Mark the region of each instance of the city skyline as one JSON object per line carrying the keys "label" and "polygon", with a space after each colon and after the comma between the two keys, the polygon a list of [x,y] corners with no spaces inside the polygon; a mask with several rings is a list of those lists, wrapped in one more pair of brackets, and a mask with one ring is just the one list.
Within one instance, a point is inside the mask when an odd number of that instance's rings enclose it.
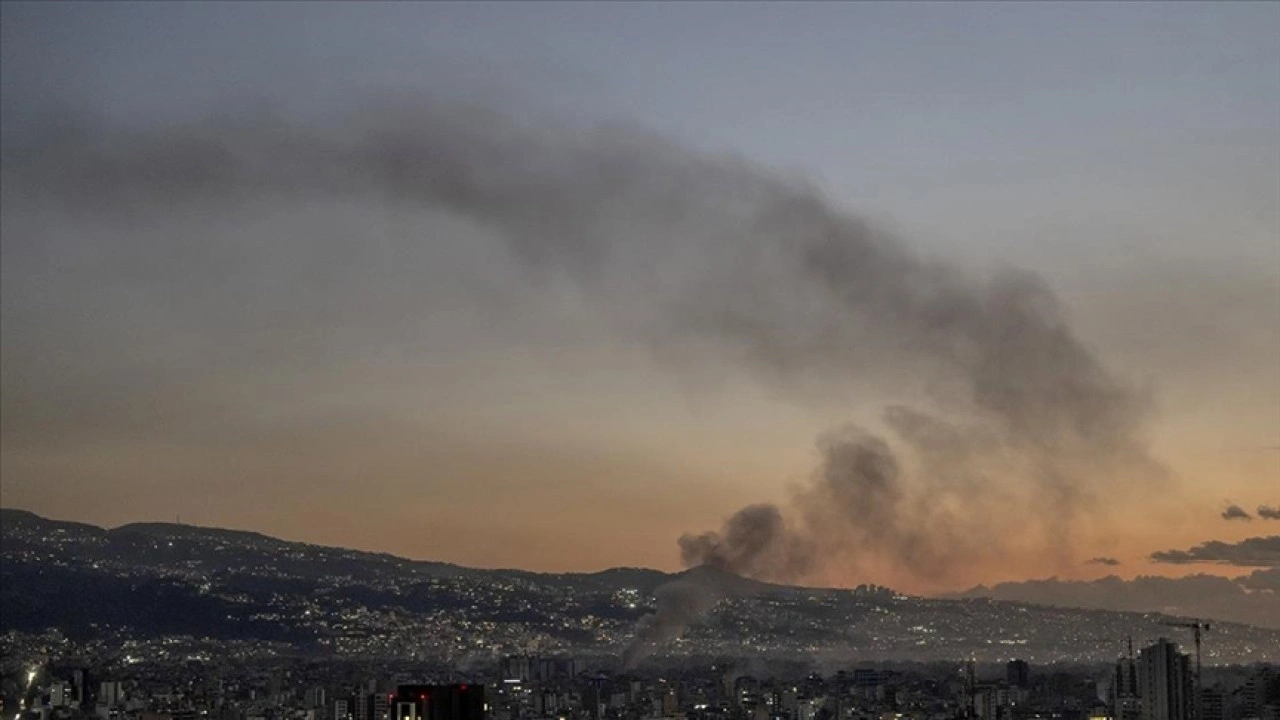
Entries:
{"label": "city skyline", "polygon": [[[1246,574],[1276,568],[1280,474],[1280,100],[1280,6],[1267,4],[963,5],[216,5],[3,4],[4,189],[1,506],[106,526],[169,519],[462,565],[560,571],[715,562],[762,579],[936,593],[1031,579]],[[863,302],[855,270],[830,281],[847,248],[877,253],[866,287],[954,297],[948,308],[981,307],[940,344],[911,301]],[[837,522],[821,519],[844,467],[892,467],[893,501]],[[721,551],[734,513],[766,504],[779,508],[775,554],[759,562]],[[456,162],[477,185],[456,190],[421,168]],[[781,229],[774,239],[751,213],[773,202]],[[938,477],[956,510],[927,508]],[[941,516],[954,523],[942,539],[915,528]],[[1005,342],[1002,330],[1025,319],[1031,341]],[[788,252],[805,242],[817,268],[797,268]],[[831,561],[831,546],[858,548],[854,557]]]}

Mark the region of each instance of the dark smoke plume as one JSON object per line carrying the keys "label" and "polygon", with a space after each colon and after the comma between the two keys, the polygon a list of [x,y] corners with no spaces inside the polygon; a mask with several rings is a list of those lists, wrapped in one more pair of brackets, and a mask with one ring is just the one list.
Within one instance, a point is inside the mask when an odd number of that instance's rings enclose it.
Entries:
{"label": "dark smoke plume", "polygon": [[622,659],[624,668],[633,667],[656,649],[680,636],[691,623],[714,606],[720,599],[719,594],[711,588],[689,581],[677,580],[663,585],[654,592],[657,605],[655,612],[644,616],[638,621],[635,631],[635,637],[623,653]]}
{"label": "dark smoke plume", "polygon": [[752,577],[764,576],[787,580],[802,577],[814,561],[812,546],[800,541],[794,532],[787,527],[780,511],[776,506],[764,504],[747,506],[727,519],[721,532],[708,532],[696,535],[686,534],[678,540],[685,566],[703,565]]}
{"label": "dark smoke plume", "polygon": [[[892,406],[883,413],[883,429],[846,427],[820,439],[818,469],[784,506],[748,505],[717,531],[686,535],[678,542],[684,560],[762,579],[852,582],[886,568],[932,583],[948,583],[951,571],[1014,555],[1052,555],[1062,567],[1071,567],[1073,530],[1096,491],[1123,492],[1164,476],[1138,435],[1146,403],[1108,373],[1073,332],[1055,296],[1037,276],[1011,270],[978,279],[947,263],[920,257],[899,240],[836,208],[816,189],[734,160],[701,155],[636,131],[518,122],[492,111],[430,100],[413,106],[368,106],[335,123],[241,116],[184,127],[113,129],[83,118],[45,124],[21,140],[6,138],[3,169],[7,196],[105,214],[160,212],[205,217],[265,203],[284,206],[331,199],[420,210],[465,219],[502,238],[515,255],[539,267],[568,273],[597,298],[626,300],[620,324],[663,347],[714,343],[730,358],[773,380],[838,393],[856,380],[890,377],[930,405],[929,410]],[[700,603],[678,597],[640,628],[646,647],[680,632]],[[108,248],[144,266],[157,247]]]}

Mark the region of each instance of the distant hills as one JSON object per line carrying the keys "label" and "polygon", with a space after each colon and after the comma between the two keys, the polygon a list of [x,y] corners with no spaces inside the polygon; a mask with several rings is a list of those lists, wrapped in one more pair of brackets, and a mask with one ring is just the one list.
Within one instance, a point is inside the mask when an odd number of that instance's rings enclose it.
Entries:
{"label": "distant hills", "polygon": [[1094,580],[1065,580],[1054,578],[1001,583],[989,587],[980,585],[956,597],[985,598],[1048,605],[1126,611],[1153,611],[1251,624],[1280,630],[1280,568],[1260,568],[1233,578],[1202,574],[1173,578],[1158,576],[1139,576],[1128,580],[1112,575]]}
{"label": "distant hills", "polygon": [[[702,654],[877,659],[958,659],[1103,660],[1117,655],[1127,634],[1138,640],[1164,635],[1180,639],[1179,631],[1161,624],[1170,618],[1159,614],[1059,608],[981,598],[930,599],[907,597],[884,588],[818,589],[771,585],[704,568],[673,574],[646,569],[617,568],[595,573],[556,574],[484,569],[281,540],[257,533],[165,523],[136,523],[112,529],[49,519],[22,510],[0,509],[0,632],[32,633],[58,629],[72,639],[106,645],[126,639],[189,637],[213,642],[266,643],[301,654],[365,657],[430,657],[449,662],[480,655],[530,651],[618,657],[634,640],[638,620],[672,601],[671,584],[703,598],[683,615],[668,608],[657,617],[690,624],[677,641],[654,643],[656,658]],[[1226,623],[1216,625],[1205,651],[1209,662],[1280,661],[1280,631]]]}

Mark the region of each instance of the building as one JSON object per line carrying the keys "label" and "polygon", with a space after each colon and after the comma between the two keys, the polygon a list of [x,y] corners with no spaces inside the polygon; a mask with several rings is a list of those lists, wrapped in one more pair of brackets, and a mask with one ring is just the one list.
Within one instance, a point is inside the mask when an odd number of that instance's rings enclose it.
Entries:
{"label": "building", "polygon": [[355,720],[386,720],[388,716],[390,696],[377,692],[369,692],[356,700],[354,710]]}
{"label": "building", "polygon": [[1007,683],[1010,687],[1023,688],[1029,687],[1030,683],[1030,665],[1025,661],[1016,659],[1009,662],[1006,667],[1006,673]]}
{"label": "building", "polygon": [[1216,685],[1212,687],[1201,688],[1198,707],[1199,713],[1197,720],[1225,720],[1226,694],[1221,686]]}
{"label": "building", "polygon": [[531,668],[533,664],[528,656],[521,656],[513,655],[505,658],[502,663],[502,679],[505,681],[516,681],[520,683],[526,683],[530,681],[532,677],[532,673]]}
{"label": "building", "polygon": [[577,661],[573,658],[559,657],[540,657],[531,659],[529,669],[532,673],[532,679],[537,682],[547,682],[560,679],[570,679],[575,677],[578,673]]}
{"label": "building", "polygon": [[664,717],[675,717],[679,715],[679,700],[677,692],[674,688],[669,688],[661,696],[656,708]]}
{"label": "building", "polygon": [[1141,714],[1141,704],[1138,686],[1138,665],[1132,654],[1132,647],[1130,643],[1129,656],[1118,659],[1112,676],[1110,692],[1112,716],[1117,720],[1140,720]]}
{"label": "building", "polygon": [[587,720],[598,720],[603,714],[603,708],[604,704],[603,697],[604,692],[602,687],[603,679],[594,677],[581,691],[581,706]]}
{"label": "building", "polygon": [[982,685],[973,689],[971,698],[973,717],[983,720],[999,720],[999,707],[996,695],[996,686]]}
{"label": "building", "polygon": [[1140,701],[1140,720],[1192,720],[1191,709],[1192,692],[1191,669],[1188,655],[1178,652],[1177,645],[1161,637],[1156,643],[1141,650],[1137,660],[1137,682]]}
{"label": "building", "polygon": [[1244,707],[1245,717],[1267,720],[1280,717],[1280,676],[1273,667],[1259,667],[1252,673],[1244,688]]}
{"label": "building", "polygon": [[450,685],[401,685],[391,699],[390,720],[485,720],[484,686],[472,684],[454,684]]}
{"label": "building", "polygon": [[73,705],[75,692],[72,684],[65,681],[57,681],[50,686],[50,706],[54,708],[70,707]]}
{"label": "building", "polygon": [[123,683],[117,681],[101,682],[96,700],[98,705],[108,708],[113,708],[118,707],[124,703],[125,697]]}

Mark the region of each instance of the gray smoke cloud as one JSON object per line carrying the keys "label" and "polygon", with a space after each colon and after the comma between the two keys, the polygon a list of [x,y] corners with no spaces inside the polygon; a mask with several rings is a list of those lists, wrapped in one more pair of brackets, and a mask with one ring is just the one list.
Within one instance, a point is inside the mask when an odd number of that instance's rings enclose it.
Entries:
{"label": "gray smoke cloud", "polygon": [[637,622],[634,638],[623,652],[622,660],[624,669],[633,667],[658,648],[679,637],[694,621],[712,608],[721,599],[720,592],[704,585],[684,580],[677,580],[660,586],[655,592],[656,611],[644,616]]}
{"label": "gray smoke cloud", "polygon": [[[983,278],[913,252],[903,242],[831,204],[818,189],[730,158],[702,155],[635,130],[542,122],[429,98],[415,103],[365,104],[338,120],[286,120],[267,114],[236,114],[176,128],[110,127],[86,117],[65,118],[5,140],[3,169],[7,199],[105,216],[157,213],[232,216],[239,207],[321,201],[428,209],[483,227],[529,265],[565,272],[594,297],[626,300],[619,324],[663,347],[705,343],[771,381],[833,390],[868,377],[906,378],[903,389],[926,395],[929,408],[891,406],[882,413],[883,428],[845,426],[819,438],[816,471],[783,505],[753,504],[732,515],[719,530],[680,537],[682,561],[767,580],[855,579],[871,567],[884,566],[942,583],[958,570],[1018,552],[1050,553],[1064,568],[1073,564],[1072,528],[1099,489],[1137,488],[1165,475],[1140,438],[1145,399],[1110,374],[1075,334],[1051,289],[1031,273],[1005,269]],[[680,632],[703,604],[673,593],[639,630],[647,648]],[[104,250],[145,266],[155,253],[203,252],[174,242],[171,247],[122,245]]]}
{"label": "gray smoke cloud", "polygon": [[1280,507],[1276,507],[1261,505],[1257,509],[1257,514],[1259,518],[1271,520],[1276,519],[1280,519]]}
{"label": "gray smoke cloud", "polygon": [[697,534],[686,534],[679,538],[682,560],[686,566],[706,565],[716,569],[754,577],[764,576],[779,579],[790,580],[802,577],[815,561],[814,548],[800,539],[787,525],[778,507],[768,504],[746,506],[726,520],[722,531]]}
{"label": "gray smoke cloud", "polygon": [[1248,512],[1238,505],[1232,504],[1222,511],[1221,517],[1226,520],[1240,520],[1249,521],[1253,519]]}

